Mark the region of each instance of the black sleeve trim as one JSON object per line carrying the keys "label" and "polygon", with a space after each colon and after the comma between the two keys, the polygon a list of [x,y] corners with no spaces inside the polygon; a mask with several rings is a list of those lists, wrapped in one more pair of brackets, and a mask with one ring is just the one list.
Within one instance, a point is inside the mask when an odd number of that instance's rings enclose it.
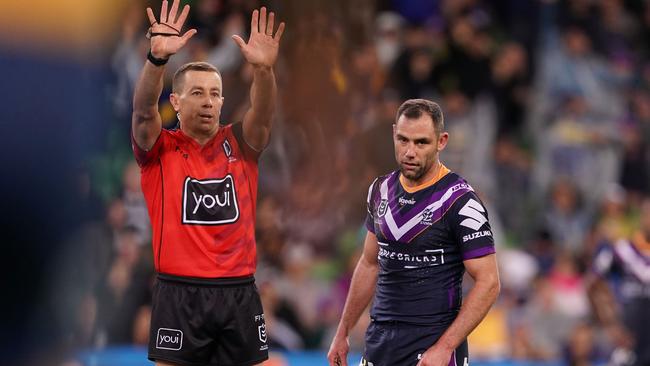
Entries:
{"label": "black sleeve trim", "polygon": [[232,124],[232,130],[240,148],[246,157],[250,157],[256,160],[261,156],[262,150],[259,151],[246,142],[243,135],[243,122],[240,121]]}

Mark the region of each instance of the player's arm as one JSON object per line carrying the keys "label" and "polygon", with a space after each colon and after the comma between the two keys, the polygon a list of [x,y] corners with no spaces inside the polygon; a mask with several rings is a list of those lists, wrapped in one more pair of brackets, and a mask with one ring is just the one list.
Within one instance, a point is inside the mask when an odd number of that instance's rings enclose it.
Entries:
{"label": "player's arm", "polygon": [[[163,89],[163,77],[165,70],[165,65],[156,65],[148,59],[145,63],[135,88],[133,102],[132,127],[134,140],[141,149],[148,150],[152,148],[161,132],[162,122],[158,109],[158,102]],[[160,22],[157,21],[151,8],[147,8],[147,14],[151,24],[150,33],[150,51],[153,58],[163,61],[175,54],[197,32],[193,29],[189,30],[181,36],[180,32],[191,8],[187,4],[178,15],[179,0],[175,0],[168,12],[168,1],[164,0],[161,7]]]}
{"label": "player's arm", "polygon": [[233,39],[240,48],[245,60],[254,66],[253,81],[250,92],[251,106],[244,116],[243,125],[243,136],[246,143],[255,150],[260,151],[266,147],[269,139],[273,113],[275,108],[277,89],[273,67],[277,59],[280,40],[285,27],[284,21],[280,24],[274,36],[274,13],[270,12],[267,19],[266,7],[262,7],[260,11],[256,10],[252,13],[251,26],[251,33],[247,43],[240,37],[234,34]]}
{"label": "player's arm", "polygon": [[475,282],[463,304],[457,317],[434,345],[426,351],[417,366],[447,366],[453,352],[467,337],[476,326],[480,323],[496,300],[500,290],[500,284],[495,253],[485,256],[464,261],[465,268]]}
{"label": "player's arm", "polygon": [[586,278],[586,283],[587,293],[597,319],[606,327],[616,324],[618,321],[616,303],[609,287],[603,279],[594,275],[588,275]]}
{"label": "player's arm", "polygon": [[363,252],[359,260],[355,269],[341,319],[338,326],[334,339],[332,341],[328,355],[329,365],[347,365],[347,355],[349,351],[348,335],[350,331],[358,321],[361,315],[370,302],[374,294],[377,281],[378,271],[378,257],[379,247],[375,234],[368,232],[365,240]]}
{"label": "player's arm", "polygon": [[632,347],[634,342],[633,338],[620,320],[619,310],[617,302],[608,283],[601,277],[594,273],[589,273],[585,279],[587,293],[594,313],[596,317],[605,330],[608,336],[612,341],[616,345],[627,348]]}

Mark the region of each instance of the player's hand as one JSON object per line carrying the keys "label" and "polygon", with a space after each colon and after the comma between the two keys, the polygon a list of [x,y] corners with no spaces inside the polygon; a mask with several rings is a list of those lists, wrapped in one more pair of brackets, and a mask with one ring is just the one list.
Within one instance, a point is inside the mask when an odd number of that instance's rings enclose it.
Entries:
{"label": "player's hand", "polygon": [[281,22],[274,36],[274,20],[275,16],[273,12],[270,12],[267,20],[267,11],[264,6],[259,11],[254,9],[251,20],[251,32],[247,44],[239,35],[233,35],[232,38],[240,48],[243,55],[247,62],[254,66],[271,67],[275,64],[278,55],[279,43],[285,28],[285,23]]}
{"label": "player's hand", "polygon": [[605,331],[608,336],[613,342],[617,346],[626,349],[632,349],[635,345],[636,342],[633,335],[621,324],[616,323],[605,327]]}
{"label": "player's hand", "polygon": [[422,355],[422,357],[417,364],[417,366],[447,366],[450,364],[450,360],[453,353],[453,351],[450,351],[436,345],[434,345],[428,349]]}
{"label": "player's hand", "polygon": [[178,52],[193,35],[198,32],[194,29],[190,29],[181,35],[181,31],[189,13],[190,5],[185,5],[178,16],[179,0],[175,0],[168,12],[168,0],[163,0],[161,8],[160,21],[157,21],[151,8],[147,8],[147,13],[151,26],[148,33],[151,41],[151,52],[154,57],[165,59]]}
{"label": "player's hand", "polygon": [[349,342],[347,337],[336,335],[332,341],[327,357],[330,366],[348,366],[347,359],[347,355],[349,351]]}

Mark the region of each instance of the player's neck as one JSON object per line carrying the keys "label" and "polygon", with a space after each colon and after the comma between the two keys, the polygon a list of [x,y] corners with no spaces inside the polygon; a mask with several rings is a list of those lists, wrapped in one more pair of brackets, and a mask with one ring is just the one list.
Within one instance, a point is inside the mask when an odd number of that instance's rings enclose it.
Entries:
{"label": "player's neck", "polygon": [[185,128],[181,124],[181,131],[196,142],[202,147],[206,145],[216,134],[219,128],[218,125],[212,132],[195,131]]}
{"label": "player's neck", "polygon": [[640,230],[635,234],[633,238],[633,242],[637,249],[641,252],[647,255],[650,255],[650,233],[645,233],[644,231]]}
{"label": "player's neck", "polygon": [[405,190],[412,193],[416,191],[427,187],[433,184],[438,181],[448,173],[449,169],[444,166],[440,161],[436,160],[429,170],[424,176],[417,180],[412,180],[407,178],[402,174],[400,174],[400,181]]}

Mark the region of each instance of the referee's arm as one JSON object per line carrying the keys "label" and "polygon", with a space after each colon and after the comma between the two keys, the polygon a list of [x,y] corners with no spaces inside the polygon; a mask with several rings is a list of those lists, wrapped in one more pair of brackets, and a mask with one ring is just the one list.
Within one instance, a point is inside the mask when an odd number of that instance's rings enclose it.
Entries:
{"label": "referee's arm", "polygon": [[358,321],[361,315],[370,302],[374,294],[377,281],[379,265],[377,257],[379,252],[379,247],[376,236],[372,232],[368,232],[365,240],[363,253],[357,264],[353,276],[341,319],[335,336],[330,347],[328,354],[329,365],[336,365],[347,366],[347,355],[349,351],[348,336],[350,331]]}
{"label": "referee's arm", "polygon": [[273,68],[277,60],[280,40],[285,28],[285,23],[281,22],[275,30],[275,16],[274,12],[269,12],[267,18],[267,10],[264,6],[259,10],[254,10],[251,19],[251,33],[247,43],[238,34],[231,37],[239,47],[246,61],[253,66],[253,81],[250,92],[251,106],[244,116],[243,123],[243,136],[246,143],[256,151],[261,152],[266,146],[269,140],[276,100],[277,90],[275,75]]}
{"label": "referee's arm", "polygon": [[160,16],[157,20],[151,8],[147,8],[147,14],[151,26],[150,31],[150,51],[135,88],[133,103],[132,126],[133,137],[138,147],[146,151],[152,148],[161,132],[162,128],[162,119],[159,113],[158,104],[163,88],[163,77],[167,60],[173,55],[178,52],[197,31],[192,28],[181,35],[180,31],[183,27],[190,10],[189,5],[185,5],[177,18],[180,3],[176,0],[167,12],[167,1],[163,1]]}
{"label": "referee's arm", "polygon": [[162,119],[159,113],[158,105],[159,99],[163,89],[163,77],[165,70],[165,65],[160,66],[156,66],[147,59],[135,88],[133,103],[132,124],[133,137],[138,146],[142,149],[147,151],[151,149],[156,141],[161,132],[162,126]]}

